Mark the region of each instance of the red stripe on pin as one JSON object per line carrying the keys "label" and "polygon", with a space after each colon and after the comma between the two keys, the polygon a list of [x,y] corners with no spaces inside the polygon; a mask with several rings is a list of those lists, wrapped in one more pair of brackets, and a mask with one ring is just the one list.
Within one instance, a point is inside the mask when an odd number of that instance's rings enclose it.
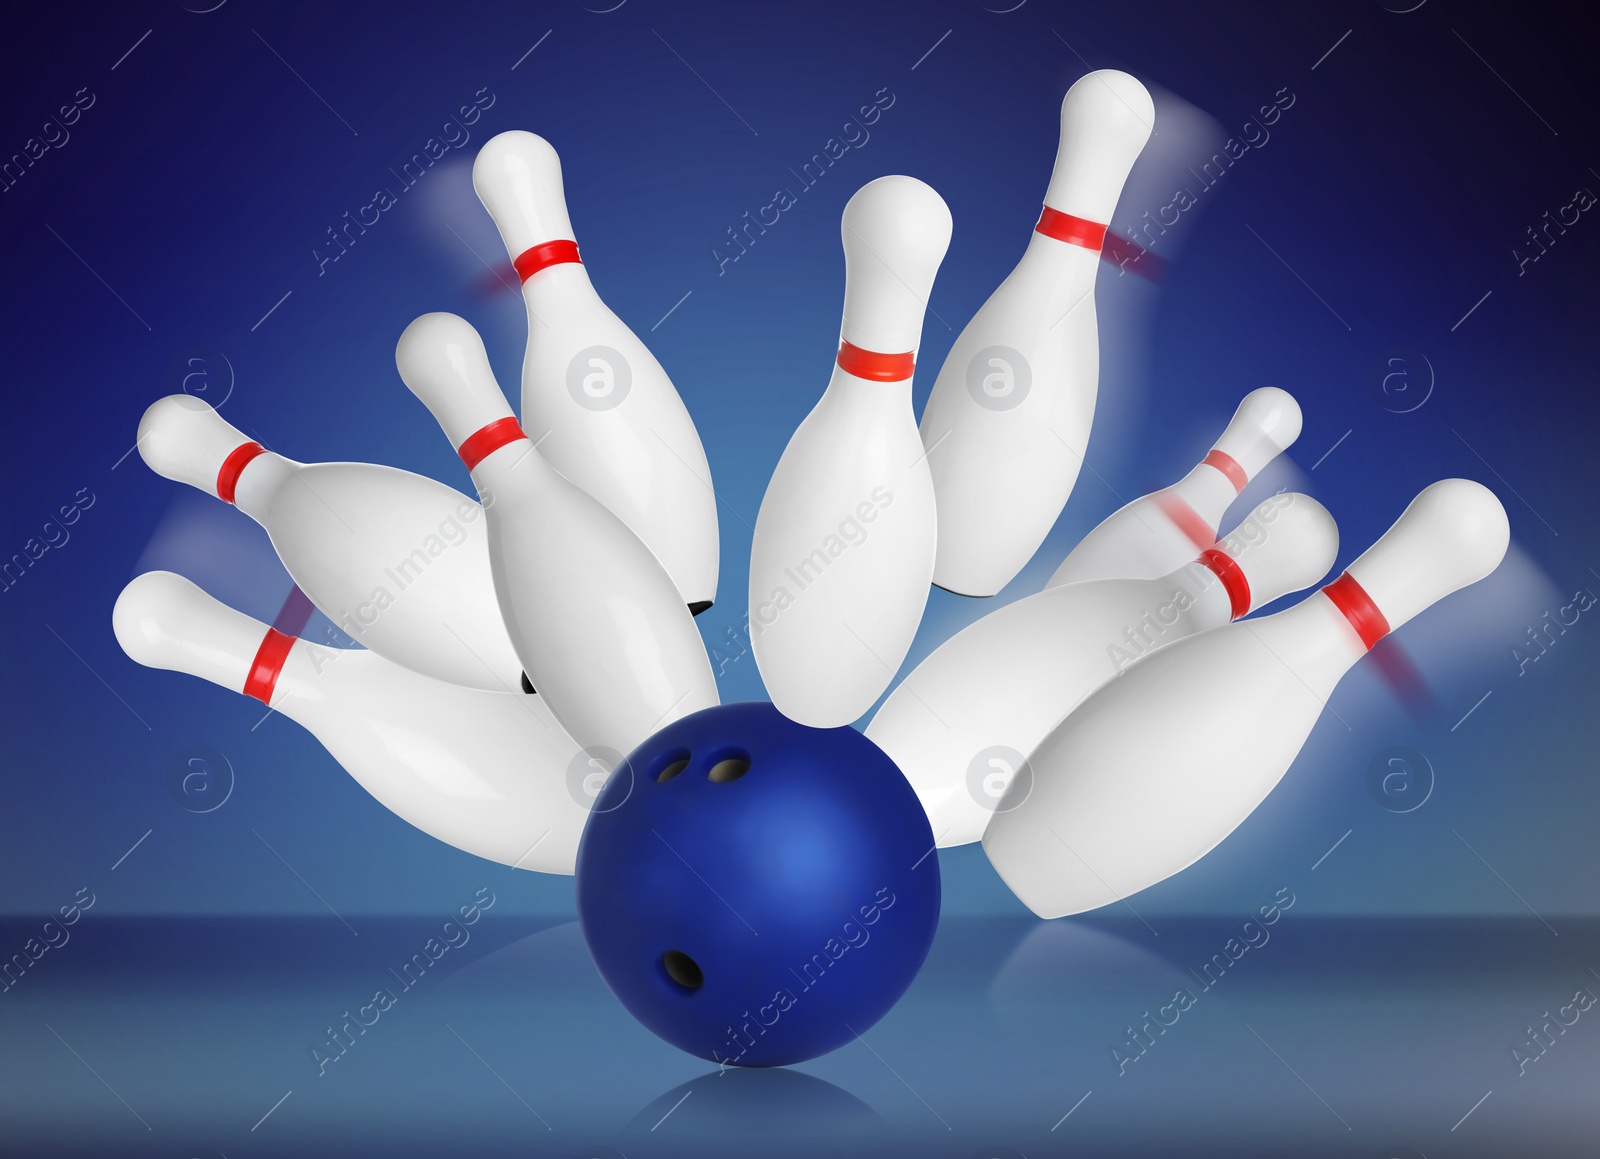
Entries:
{"label": "red stripe on pin", "polygon": [[913,377],[915,358],[914,352],[887,354],[866,350],[843,340],[837,356],[837,366],[855,377],[870,381],[885,382],[902,381]]}
{"label": "red stripe on pin", "polygon": [[1035,231],[1060,241],[1099,252],[1103,247],[1108,226],[1058,211],[1046,205],[1042,209]]}
{"label": "red stripe on pin", "polygon": [[1199,549],[1209,548],[1217,540],[1215,530],[1183,500],[1171,492],[1160,492],[1155,497],[1156,505],[1180,531]]}
{"label": "red stripe on pin", "polygon": [[250,672],[242,690],[244,694],[269,705],[281,670],[297,638],[283,633],[274,628],[269,628],[253,660]]}
{"label": "red stripe on pin", "polygon": [[264,453],[264,448],[258,443],[252,441],[240,445],[229,454],[219,470],[216,483],[217,494],[222,500],[231,504],[235,502],[235,493],[238,480],[245,466],[255,458]]}
{"label": "red stripe on pin", "polygon": [[571,240],[555,240],[531,247],[515,258],[513,264],[520,278],[524,283],[537,273],[553,265],[568,263],[582,263],[576,242]]}
{"label": "red stripe on pin", "polygon": [[1369,650],[1390,631],[1390,624],[1365,590],[1349,573],[1345,573],[1322,590],[1346,618]]}
{"label": "red stripe on pin", "polygon": [[1202,462],[1219,471],[1227,477],[1237,493],[1242,492],[1248,482],[1248,475],[1234,458],[1221,450],[1212,449]]}
{"label": "red stripe on pin", "polygon": [[1222,550],[1212,548],[1202,553],[1197,561],[1213,572],[1222,583],[1230,601],[1231,618],[1236,620],[1249,612],[1252,598],[1247,578],[1236,561]]}
{"label": "red stripe on pin", "polygon": [[458,450],[459,456],[470,471],[496,450],[516,441],[527,437],[516,417],[508,416],[488,424],[463,441]]}

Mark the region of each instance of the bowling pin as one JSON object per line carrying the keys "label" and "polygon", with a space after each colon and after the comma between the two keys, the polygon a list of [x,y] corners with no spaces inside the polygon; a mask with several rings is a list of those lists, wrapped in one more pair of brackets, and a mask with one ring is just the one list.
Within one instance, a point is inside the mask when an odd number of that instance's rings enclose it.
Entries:
{"label": "bowling pin", "polygon": [[494,496],[485,509],[490,567],[505,626],[533,684],[556,717],[581,746],[607,746],[624,754],[668,722],[718,702],[714,677],[697,627],[660,562],[620,519],[548,463],[523,432],[494,377],[480,336],[466,321],[449,313],[431,313],[413,321],[399,339],[396,358],[402,379],[435,416],[471,474],[480,493]]}
{"label": "bowling pin", "polygon": [[949,209],[934,189],[909,176],[886,176],[861,187],[843,209],[842,233],[846,272],[841,340],[830,382],[820,400],[793,434],[772,475],[757,517],[751,555],[749,600],[752,649],[773,704],[793,720],[816,727],[846,726],[866,711],[887,686],[910,648],[928,596],[935,546],[934,498],[925,454],[918,438],[911,402],[911,381],[927,299],[953,230]]}
{"label": "bowling pin", "polygon": [[1089,697],[1039,744],[1029,758],[1033,782],[1014,781],[985,832],[983,846],[998,873],[1025,904],[1043,918],[1081,912],[1127,897],[1188,867],[1228,836],[1275,787],[1300,752],[1338,681],[1380,638],[1444,596],[1489,574],[1504,556],[1510,539],[1506,512],[1491,492],[1475,482],[1452,478],[1426,487],[1385,535],[1332,583],[1286,611],[1225,626],[1162,648]]}
{"label": "bowling pin", "polygon": [[1099,359],[1094,290],[1104,236],[1122,187],[1153,126],[1154,108],[1150,95],[1133,76],[1103,69],[1078,79],[1062,100],[1060,146],[1039,221],[1021,261],[967,325],[947,356],[924,411],[921,428],[937,498],[938,554],[934,583],[969,597],[994,595],[1017,574],[1043,541],[1072,491],[1088,442],[1098,387]]}
{"label": "bowling pin", "polygon": [[1009,604],[967,626],[928,656],[887,698],[865,733],[896,762],[922,800],[940,848],[978,841],[1013,777],[1026,776],[1026,755],[1088,695],[1156,649],[1223,624],[1323,577],[1336,559],[1338,537],[1333,518],[1311,497],[1292,493],[1270,497],[1224,541],[1164,578],[1151,580],[1101,580],[1049,589]]}
{"label": "bowling pin", "polygon": [[479,152],[472,171],[476,191],[496,224],[521,280],[529,327],[522,383],[522,422],[551,466],[609,508],[655,553],[695,615],[711,606],[716,594],[719,548],[716,506],[707,459],[692,420],[670,379],[651,352],[599,297],[580,258],[564,197],[560,160],[550,143],[524,130],[495,135]]}
{"label": "bowling pin", "polygon": [[1083,538],[1052,575],[1045,587],[1108,578],[1155,578],[1167,573],[1213,542],[1223,513],[1251,480],[1297,438],[1302,426],[1301,410],[1292,396],[1279,388],[1264,387],[1247,394],[1224,432],[1202,462],[1172,486],[1130,502],[1109,516]]}
{"label": "bowling pin", "polygon": [[144,412],[136,442],[143,459],[156,473],[224,499],[262,525],[290,576],[312,602],[345,633],[373,651],[418,672],[468,687],[509,692],[523,688],[523,672],[496,606],[482,508],[471,499],[437,481],[391,467],[360,463],[301,464],[261,448],[196,397],[180,394],[159,399]]}
{"label": "bowling pin", "polygon": [[185,672],[253,697],[305,727],[367,792],[410,825],[466,852],[518,868],[571,875],[579,839],[588,814],[583,755],[536,696],[485,691],[435,680],[392,663],[372,651],[334,649],[288,636],[218,602],[182,576],[160,571],[140,574],[125,587],[113,609],[113,629],[125,653],[144,666]]}

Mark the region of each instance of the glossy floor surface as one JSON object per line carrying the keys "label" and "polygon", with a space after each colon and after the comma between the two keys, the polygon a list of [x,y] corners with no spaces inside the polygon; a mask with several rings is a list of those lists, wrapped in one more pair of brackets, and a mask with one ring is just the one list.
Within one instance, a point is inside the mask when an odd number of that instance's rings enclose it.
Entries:
{"label": "glossy floor surface", "polygon": [[[723,1073],[652,1038],[613,1000],[590,963],[576,925],[486,915],[425,969],[404,966],[442,933],[444,918],[144,922],[85,915],[0,998],[0,1150],[28,1155],[527,1154],[593,1159],[764,1154],[973,1156],[1104,1155],[1490,1156],[1590,1154],[1600,1119],[1592,1082],[1600,1057],[1600,979],[1600,925],[1573,919],[1348,921],[1297,915],[1290,906],[1269,926],[1229,916],[1048,922],[950,917],[907,999],[856,1044],[797,1068]],[[11,920],[0,931],[18,947],[38,931]]]}

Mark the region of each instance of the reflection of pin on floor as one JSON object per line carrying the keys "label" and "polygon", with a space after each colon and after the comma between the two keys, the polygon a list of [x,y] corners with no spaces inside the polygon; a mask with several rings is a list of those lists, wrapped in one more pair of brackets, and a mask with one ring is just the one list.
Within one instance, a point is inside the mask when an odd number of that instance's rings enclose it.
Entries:
{"label": "reflection of pin on floor", "polygon": [[[1174,990],[1194,983],[1183,969],[1152,952],[1157,935],[1133,914],[1123,910],[1119,916],[1119,933],[1078,922],[1035,923],[1026,937],[1006,959],[987,989],[988,1004],[1011,1023],[1037,1028],[1042,1013],[1053,1009],[1079,1010],[1102,1025],[1083,1029],[1104,1034],[1100,1001],[1085,1002],[1085,995],[1104,985],[1137,992],[1143,1001],[1170,995]],[[1062,985],[1065,978],[1082,979],[1084,990]]]}

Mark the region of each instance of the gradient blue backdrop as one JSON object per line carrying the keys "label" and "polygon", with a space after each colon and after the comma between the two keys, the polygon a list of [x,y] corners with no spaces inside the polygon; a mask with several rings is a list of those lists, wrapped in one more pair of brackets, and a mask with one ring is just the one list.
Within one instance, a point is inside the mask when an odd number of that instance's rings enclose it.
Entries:
{"label": "gradient blue backdrop", "polygon": [[[1423,615],[1350,676],[1280,789],[1214,855],[1134,900],[1142,916],[1246,913],[1287,878],[1301,884],[1296,914],[1548,918],[1594,914],[1600,857],[1594,719],[1600,610],[1584,613],[1529,663],[1528,629],[1600,584],[1596,518],[1596,214],[1582,214],[1533,262],[1526,232],[1599,185],[1590,37],[1565,7],[1344,2],[1326,5],[680,3],[466,5],[230,3],[204,15],[175,4],[12,6],[3,20],[3,158],[22,150],[76,93],[93,104],[0,194],[6,302],[3,559],[24,551],[66,504],[93,501],[0,596],[4,736],[0,913],[42,915],[89,887],[98,915],[445,914],[487,884],[502,915],[546,924],[571,918],[572,883],[480,862],[410,829],[372,802],[299,727],[224,689],[131,663],[109,630],[114,597],[135,571],[180,559],[218,597],[270,620],[289,585],[246,518],[152,474],[130,450],[142,409],[185,384],[266,445],[300,460],[354,459],[405,466],[467,489],[467,474],[393,369],[394,340],[417,313],[456,310],[481,328],[503,382],[517,382],[526,323],[492,225],[469,189],[478,145],[507,128],[535,129],[561,151],[574,227],[597,288],[668,367],[700,428],[720,496],[723,563],[719,602],[700,619],[727,701],[763,695],[742,637],[750,527],[777,455],[828,379],[843,286],[838,213],[861,183],[897,171],[928,180],[952,205],[955,237],[933,293],[916,389],[919,409],[948,345],[1024,248],[1055,153],[1060,95],[1090,67],[1134,71],[1170,113],[1112,223],[1127,234],[1197,178],[1183,170],[1284,92],[1293,105],[1153,250],[1167,263],[1161,281],[1101,270],[1106,369],[1087,471],[1040,556],[998,600],[1032,591],[1081,534],[1119,504],[1183,474],[1254,386],[1286,387],[1306,413],[1302,439],[1245,501],[1279,485],[1307,488],[1340,520],[1343,567],[1431,480],[1462,474],[1491,486],[1511,514],[1514,552],[1495,579]],[[877,95],[894,101],[823,178],[734,262],[728,237]],[[947,920],[1022,913],[975,847],[942,853]],[[168,788],[172,761],[198,745],[221,752],[235,779],[230,800],[205,815],[186,811]],[[1419,751],[1432,769],[1431,796],[1411,813],[1388,809],[1368,788],[1373,757],[1394,744]],[[327,239],[433,137],[456,146],[341,254]],[[909,664],[991,605],[935,592]],[[463,136],[450,124],[475,97],[489,106]]]}
{"label": "gradient blue backdrop", "polygon": [[[721,500],[723,564],[719,603],[701,619],[729,700],[763,695],[742,637],[750,524],[780,448],[826,382],[841,296],[840,207],[862,182],[897,171],[927,179],[952,204],[956,234],[930,303],[917,405],[955,334],[1021,253],[1054,154],[1060,93],[1091,65],[1126,67],[1208,113],[1232,136],[1283,88],[1294,104],[1187,216],[1164,283],[1102,277],[1109,350],[1102,419],[1082,481],[1039,559],[1000,599],[1031,590],[1083,531],[1118,504],[1187,470],[1247,390],[1270,382],[1297,395],[1307,419],[1291,457],[1340,522],[1347,563],[1433,478],[1462,473],[1494,487],[1511,512],[1515,542],[1550,586],[1510,614],[1459,615],[1448,602],[1399,634],[1399,643],[1458,628],[1480,642],[1467,678],[1451,666],[1436,714],[1417,722],[1393,703],[1375,703],[1352,733],[1326,718],[1280,792],[1212,858],[1145,896],[1146,906],[1183,911],[1234,905],[1272,857],[1351,835],[1350,870],[1316,904],[1334,912],[1526,912],[1450,834],[1455,826],[1539,909],[1590,911],[1597,850],[1587,839],[1600,797],[1585,706],[1600,650],[1580,622],[1521,676],[1512,652],[1530,624],[1596,580],[1593,268],[1600,232],[1584,218],[1518,275],[1525,230],[1600,181],[1584,164],[1593,106],[1579,86],[1499,18],[1353,6],[1327,15],[1030,5],[1003,18],[971,4],[918,13],[847,4],[753,11],[744,5],[629,5],[603,17],[569,5],[446,13],[421,7],[231,5],[201,16],[170,5],[97,9],[90,20],[13,19],[4,140],[17,149],[83,87],[95,98],[69,133],[0,198],[9,279],[4,555],[13,555],[85,487],[94,504],[0,599],[9,754],[3,908],[43,910],[154,829],[109,904],[125,912],[291,912],[321,908],[249,832],[257,829],[340,909],[404,910],[454,899],[463,880],[501,873],[413,832],[375,806],[299,728],[219,689],[131,664],[110,636],[109,608],[166,515],[254,526],[124,458],[143,407],[182,386],[218,397],[229,420],[291,457],[391,463],[471,486],[433,422],[397,380],[392,345],[408,319],[427,310],[457,310],[481,327],[503,380],[516,383],[526,328],[519,300],[485,267],[505,258],[469,183],[474,149],[496,131],[536,128],[561,150],[575,227],[599,290],[669,367],[699,424]],[[894,102],[849,152],[734,263],[727,237],[885,88]],[[452,150],[343,253],[327,240],[404,164],[481,92],[494,102]],[[1393,742],[1423,750],[1440,784],[1426,809],[1399,817],[1375,808],[1364,786],[1368,758]],[[238,779],[228,806],[201,817],[178,809],[164,787],[169,760],[196,744],[225,753]],[[256,566],[261,551],[220,540],[201,577],[218,595],[270,620],[287,584]],[[945,855],[950,910],[1017,908],[974,849]],[[1382,387],[1392,357],[1437,380],[1420,410],[1394,414]],[[936,591],[913,660],[985,607]],[[570,882],[511,875],[511,904],[539,912],[570,906]],[[1128,232],[1169,197],[1121,207],[1114,224]],[[1450,20],[1517,85],[1536,115],[1451,30]],[[1335,710],[1362,700],[1363,672],[1335,697]],[[1486,689],[1494,693],[1459,730],[1449,728]]]}

